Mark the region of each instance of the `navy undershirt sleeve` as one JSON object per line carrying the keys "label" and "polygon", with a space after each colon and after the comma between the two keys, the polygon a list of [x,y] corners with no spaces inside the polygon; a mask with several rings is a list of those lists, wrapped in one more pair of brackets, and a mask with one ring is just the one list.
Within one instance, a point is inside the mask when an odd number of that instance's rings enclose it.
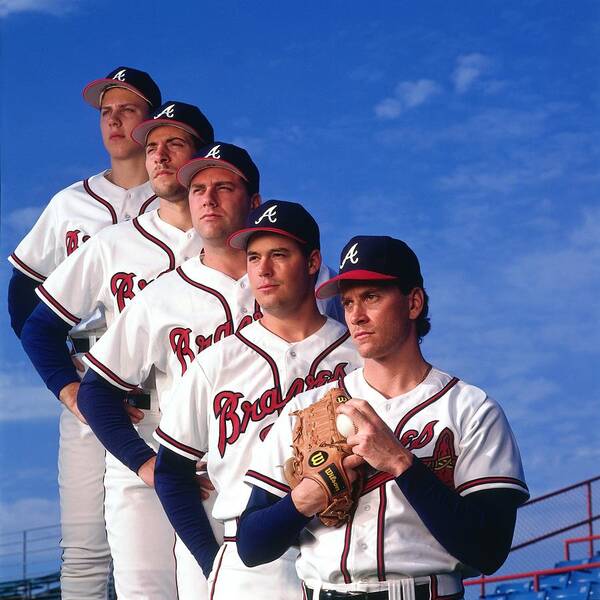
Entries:
{"label": "navy undershirt sleeve", "polygon": [[213,563],[219,547],[213,533],[201,499],[198,485],[196,479],[196,463],[162,446],[159,449],[155,469],[155,489],[171,524],[203,570],[204,575],[208,578],[212,569]]}
{"label": "navy undershirt sleeve", "polygon": [[13,273],[8,286],[8,309],[10,317],[11,326],[16,335],[20,338],[24,323],[31,314],[39,302],[39,299],[34,290],[41,284],[39,282],[27,276],[17,269],[13,267]]}
{"label": "navy undershirt sleeve", "polygon": [[67,336],[71,326],[60,318],[42,302],[39,302],[31,314],[27,319],[21,331],[21,342],[32,363],[51,392],[58,398],[61,389],[70,383],[79,382],[79,378],[66,343]]}
{"label": "navy undershirt sleeve", "polygon": [[[412,466],[395,481],[431,533],[446,550],[462,562],[486,574],[496,571],[506,559],[512,542],[517,508],[525,499],[522,493],[509,489],[496,489],[476,492],[464,497],[445,486],[428,468],[415,458]],[[246,509],[242,515],[238,529],[238,553],[246,566],[254,566],[277,559],[291,545],[302,529],[311,520],[297,511],[289,494],[281,499],[253,485],[253,491]]]}
{"label": "navy undershirt sleeve", "polygon": [[78,392],[77,401],[78,407],[88,423],[100,441],[108,451],[129,468],[136,473],[145,462],[155,456],[155,452],[139,435],[133,426],[130,418],[125,409],[125,402],[126,392],[114,386],[90,369],[83,378]]}
{"label": "navy undershirt sleeve", "polygon": [[471,493],[466,496],[461,496],[442,483],[431,470],[415,457],[412,466],[396,479],[396,483],[428,529],[435,538],[450,554],[466,564],[485,574],[492,574],[503,564],[510,550],[515,526],[517,508],[525,499],[524,494],[516,490],[508,489],[494,489]]}
{"label": "navy undershirt sleeve", "polygon": [[298,537],[302,529],[311,521],[311,517],[306,517],[296,509],[290,494],[280,498],[256,486],[252,486],[252,492],[246,509],[242,514],[238,525],[237,548],[240,557],[246,566],[252,567],[272,561],[282,556],[289,547],[298,544]]}

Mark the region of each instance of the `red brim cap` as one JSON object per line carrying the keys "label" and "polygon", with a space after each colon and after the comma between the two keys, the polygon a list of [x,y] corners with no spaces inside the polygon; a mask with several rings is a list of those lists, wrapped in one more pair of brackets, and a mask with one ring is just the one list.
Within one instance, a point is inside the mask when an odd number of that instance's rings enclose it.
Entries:
{"label": "red brim cap", "polygon": [[100,108],[100,104],[103,92],[108,88],[117,87],[128,89],[143,99],[151,105],[150,101],[142,95],[138,89],[132,85],[125,82],[117,81],[114,79],[108,79],[104,78],[102,79],[94,80],[85,87],[82,92],[84,100],[93,107]]}
{"label": "red brim cap", "polygon": [[278,234],[292,239],[302,244],[306,244],[307,242],[285,230],[271,227],[255,227],[239,230],[230,235],[226,243],[232,248],[242,250],[246,249],[249,238],[256,233],[263,232]]}
{"label": "red brim cap", "polygon": [[330,279],[319,286],[316,291],[317,298],[324,299],[331,297],[340,293],[339,284],[340,281],[389,281],[397,279],[396,277],[379,273],[372,271],[356,269],[336,276]]}
{"label": "red brim cap", "polygon": [[149,119],[139,124],[131,133],[133,140],[142,146],[146,145],[147,137],[152,130],[163,125],[169,125],[184,130],[200,140],[203,144],[205,141],[199,135],[197,131],[185,123],[171,119]]}
{"label": "red brim cap", "polygon": [[185,187],[188,188],[196,174],[202,170],[210,168],[222,168],[233,172],[246,181],[248,180],[244,173],[229,162],[220,159],[204,158],[195,158],[184,165],[177,171],[177,178],[180,184]]}

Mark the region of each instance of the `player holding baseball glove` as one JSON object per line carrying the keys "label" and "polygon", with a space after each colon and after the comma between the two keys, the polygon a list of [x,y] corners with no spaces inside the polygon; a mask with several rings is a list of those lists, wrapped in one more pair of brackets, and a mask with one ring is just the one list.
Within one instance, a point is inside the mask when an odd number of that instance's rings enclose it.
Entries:
{"label": "player holding baseball glove", "polygon": [[[359,236],[352,239],[342,251],[339,275],[317,289],[318,297],[340,294],[353,342],[364,360],[364,367],[349,374],[332,394],[341,400],[335,411],[352,455],[332,463],[327,441],[314,442],[311,431],[321,431],[321,417],[310,418],[310,407],[324,395],[324,389],[306,391],[288,404],[252,460],[245,480],[253,486],[250,500],[238,526],[238,553],[246,565],[267,564],[299,540],[298,574],[305,584],[306,598],[342,598],[425,600],[438,597],[459,598],[463,595],[462,577],[494,572],[506,558],[512,539],[517,508],[528,496],[518,449],[502,409],[481,390],[430,366],[421,354],[420,339],[429,332],[428,301],[417,257],[404,242],[388,237]],[[357,503],[339,513],[330,482],[346,486],[366,468]],[[290,456],[290,445],[295,453],[287,469],[281,467]],[[312,459],[330,467],[306,466]],[[294,476],[285,480],[291,464]]]}
{"label": "player holding baseball glove", "polygon": [[205,571],[212,571],[208,579],[211,600],[302,600],[302,588],[295,571],[296,549],[285,549],[274,563],[250,570],[239,559],[236,544],[237,520],[246,505],[250,491],[243,478],[254,449],[261,446],[286,403],[301,391],[335,381],[360,366],[360,358],[348,340],[345,326],[319,313],[315,297],[315,281],[321,266],[319,230],[312,216],[299,204],[272,200],[251,211],[245,228],[229,237],[229,246],[245,251],[250,287],[263,312],[263,317],[201,352],[172,391],[155,436],[161,444],[155,468],[155,486],[166,512],[177,532],[195,556],[204,563],[202,549],[212,537],[193,487],[195,461],[207,454],[208,473],[218,493],[212,513],[215,519],[224,522],[225,541],[214,560],[202,565]]}

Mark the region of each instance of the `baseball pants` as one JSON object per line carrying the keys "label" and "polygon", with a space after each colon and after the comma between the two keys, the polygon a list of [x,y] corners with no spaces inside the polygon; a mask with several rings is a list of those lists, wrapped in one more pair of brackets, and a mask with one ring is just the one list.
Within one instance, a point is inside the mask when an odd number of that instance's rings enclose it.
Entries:
{"label": "baseball pants", "polygon": [[62,549],[61,586],[63,600],[105,600],[107,595],[107,582],[110,569],[111,557],[107,539],[104,515],[104,500],[105,450],[89,427],[81,422],[67,409],[63,407],[60,419],[59,458],[58,462],[61,523],[61,540],[60,545]]}

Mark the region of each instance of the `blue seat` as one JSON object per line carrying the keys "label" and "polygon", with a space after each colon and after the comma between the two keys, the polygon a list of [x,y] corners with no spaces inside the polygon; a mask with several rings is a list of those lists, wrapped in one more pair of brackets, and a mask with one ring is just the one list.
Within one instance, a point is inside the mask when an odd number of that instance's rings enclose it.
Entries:
{"label": "blue seat", "polygon": [[533,584],[531,580],[517,580],[513,582],[504,583],[500,584],[496,587],[495,594],[511,594],[517,592],[527,592],[532,590]]}
{"label": "blue seat", "polygon": [[591,585],[589,582],[585,582],[574,585],[572,585],[564,589],[552,589],[548,591],[547,600],[588,600]]}
{"label": "blue seat", "polygon": [[590,589],[589,600],[596,600],[600,599],[600,582],[591,582],[590,585]]}
{"label": "blue seat", "polygon": [[600,568],[595,568],[590,570],[578,571],[572,571],[570,580],[571,584],[574,584],[586,582],[600,582]]}
{"label": "blue seat", "polygon": [[539,592],[531,591],[526,592],[512,592],[509,596],[509,600],[546,600],[547,596],[547,591],[537,591]]}
{"label": "blue seat", "polygon": [[581,559],[575,559],[559,561],[560,562],[555,563],[555,568],[559,568],[573,566],[577,566],[585,564],[586,564],[591,561],[590,560],[589,558],[585,558]]}
{"label": "blue seat", "polygon": [[566,587],[569,581],[569,573],[562,574],[558,574],[541,576],[539,578],[539,588],[540,590],[544,589],[547,590],[555,588],[558,589],[562,589]]}

